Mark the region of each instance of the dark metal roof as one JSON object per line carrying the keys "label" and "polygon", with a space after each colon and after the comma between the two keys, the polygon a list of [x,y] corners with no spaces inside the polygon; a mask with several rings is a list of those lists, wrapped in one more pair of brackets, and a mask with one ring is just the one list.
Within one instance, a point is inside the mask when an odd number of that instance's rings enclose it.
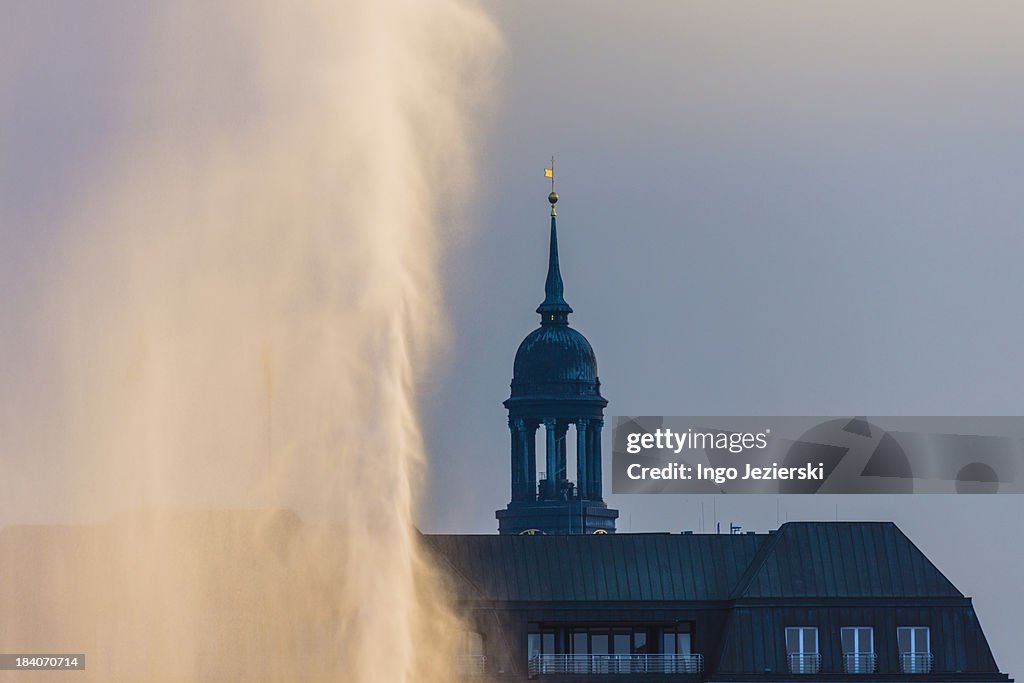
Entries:
{"label": "dark metal roof", "polygon": [[731,595],[738,581],[767,537],[751,535],[608,534],[602,535],[499,536],[429,535],[424,537],[428,546],[443,557],[446,565],[457,575],[460,597],[472,601],[485,595],[488,600],[512,602],[549,601],[665,601],[687,602],[727,600]]}
{"label": "dark metal roof", "polygon": [[512,397],[557,395],[562,393],[599,395],[596,356],[590,344],[582,334],[569,326],[550,326],[538,327],[526,337],[518,348],[514,362],[512,388]]}
{"label": "dark metal roof", "polygon": [[674,601],[757,600],[787,598],[963,598],[962,594],[892,522],[796,522],[784,524],[777,532],[769,535],[667,534],[627,534],[588,536],[490,536],[436,535],[423,537],[462,581],[468,582],[491,601]]}
{"label": "dark metal roof", "polygon": [[873,522],[798,522],[784,524],[776,533],[765,535],[701,535],[645,534],[537,536],[424,536],[425,544],[440,557],[458,598],[469,608],[489,613],[506,610],[533,621],[657,621],[667,618],[697,621],[695,645],[706,654],[710,679],[745,681],[788,679],[784,633],[787,626],[818,627],[823,676],[844,681],[840,635],[842,626],[873,626],[879,666],[873,680],[900,674],[896,634],[898,626],[929,626],[935,666],[932,674],[915,674],[915,680],[1003,681],[969,598],[964,597],[894,524]]}
{"label": "dark metal roof", "polygon": [[747,598],[814,597],[871,598],[894,597],[963,597],[961,593],[892,522],[802,522],[785,524],[763,547],[748,573],[750,579],[737,596]]}

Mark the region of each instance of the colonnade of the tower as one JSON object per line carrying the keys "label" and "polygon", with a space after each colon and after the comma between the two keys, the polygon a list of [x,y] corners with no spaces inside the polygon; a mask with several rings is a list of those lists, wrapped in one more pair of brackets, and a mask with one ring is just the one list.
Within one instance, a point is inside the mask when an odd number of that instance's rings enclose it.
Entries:
{"label": "colonnade of the tower", "polygon": [[[588,418],[510,418],[512,479],[512,500],[557,500],[571,498],[601,500],[603,495],[601,481],[601,433],[604,420]],[[576,463],[575,482],[570,482],[567,470],[567,440],[570,426],[574,428],[576,444]],[[536,433],[540,427],[544,428],[545,458],[544,479],[538,480]]]}

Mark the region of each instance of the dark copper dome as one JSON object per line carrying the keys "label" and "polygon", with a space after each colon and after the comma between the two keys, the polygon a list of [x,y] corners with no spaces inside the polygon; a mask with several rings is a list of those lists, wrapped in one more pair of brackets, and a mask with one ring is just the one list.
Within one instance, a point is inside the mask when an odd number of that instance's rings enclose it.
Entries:
{"label": "dark copper dome", "polygon": [[588,340],[580,333],[567,325],[542,325],[527,336],[520,345],[515,357],[511,390],[512,398],[533,397],[600,397],[596,357]]}

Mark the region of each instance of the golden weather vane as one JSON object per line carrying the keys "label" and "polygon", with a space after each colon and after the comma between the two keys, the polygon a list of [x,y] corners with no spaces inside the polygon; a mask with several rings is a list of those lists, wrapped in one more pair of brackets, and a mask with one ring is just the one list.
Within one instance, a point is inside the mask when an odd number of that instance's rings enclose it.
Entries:
{"label": "golden weather vane", "polygon": [[551,204],[551,215],[556,216],[557,214],[555,209],[555,205],[558,199],[558,195],[555,191],[554,186],[555,181],[554,176],[554,171],[555,159],[552,155],[550,168],[544,168],[544,174],[545,178],[549,178],[551,181],[551,192],[549,196],[549,201]]}

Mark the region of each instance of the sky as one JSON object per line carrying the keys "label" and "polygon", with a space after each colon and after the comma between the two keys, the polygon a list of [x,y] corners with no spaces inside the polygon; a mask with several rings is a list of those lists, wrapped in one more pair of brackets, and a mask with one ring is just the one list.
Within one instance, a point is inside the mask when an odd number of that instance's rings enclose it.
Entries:
{"label": "sky", "polygon": [[[609,415],[1020,415],[1024,324],[1018,299],[1024,287],[1024,192],[1024,8],[1014,2],[769,2],[561,0],[482,1],[504,38],[489,102],[482,109],[469,200],[473,226],[446,246],[443,299],[447,342],[442,356],[421,370],[420,391],[428,466],[417,523],[426,532],[492,533],[509,496],[508,435],[504,408],[516,346],[539,323],[534,310],[543,297],[548,225],[544,165],[556,155],[562,273],[574,324],[594,345]],[[82,199],[91,168],[101,167],[123,112],[115,107],[147,11],[137,3],[40,3],[14,1],[0,8],[0,96],[0,352],[6,384],[27,389],[17,400],[38,404],[35,418],[46,424],[47,390],[57,382],[33,329],[46,328],[35,300],[57,241],[54,219]],[[701,517],[763,531],[794,519],[894,520],[965,594],[971,595],[1002,670],[1021,676],[1024,660],[1015,643],[1024,602],[1019,580],[1024,501],[1020,496],[812,497],[605,496],[620,512],[620,532],[698,530]]]}
{"label": "sky", "polygon": [[[508,435],[504,408],[517,344],[537,325],[546,264],[549,187],[541,171],[553,154],[556,158],[561,266],[572,323],[595,347],[608,415],[1012,415],[1021,413],[1024,269],[1019,266],[1024,241],[1024,42],[1024,9],[1015,3],[919,2],[640,2],[495,2],[486,2],[506,41],[476,177],[476,216],[471,237],[451,250],[446,293],[451,336],[445,359],[424,379],[429,481],[419,523],[426,531],[492,533],[509,496]],[[1024,598],[1019,582],[1024,503],[1020,496],[810,497],[605,495],[609,505],[620,510],[619,531],[681,531],[719,520],[763,532],[788,519],[894,520],[974,603],[1002,669],[1021,676],[1024,660],[1015,644]]]}

